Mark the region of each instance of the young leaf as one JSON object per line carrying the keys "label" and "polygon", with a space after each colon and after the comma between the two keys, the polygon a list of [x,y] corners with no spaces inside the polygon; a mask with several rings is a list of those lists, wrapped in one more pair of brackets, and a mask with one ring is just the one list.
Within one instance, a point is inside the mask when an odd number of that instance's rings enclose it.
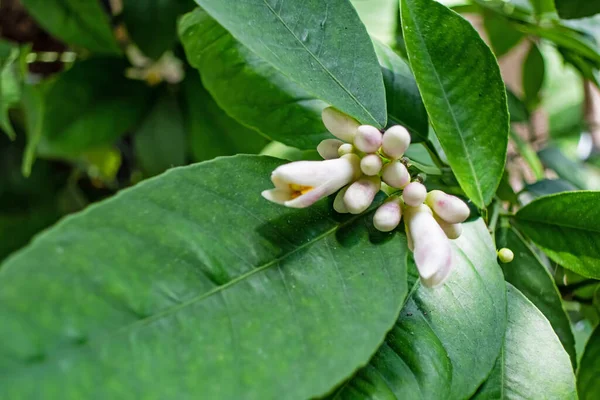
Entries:
{"label": "young leaf", "polygon": [[577,377],[577,390],[580,400],[595,400],[600,390],[600,381],[598,378],[600,375],[600,326],[597,326],[588,341],[581,359]]}
{"label": "young leaf", "polygon": [[177,33],[176,22],[178,17],[194,8],[194,2],[191,0],[173,0],[169,1],[157,0],[144,1],[134,0],[123,0],[123,8],[122,17],[127,29],[128,33],[139,48],[145,55],[151,58],[157,59],[166,51],[171,49],[175,44],[177,40]]}
{"label": "young leaf", "polygon": [[590,191],[578,191],[576,192],[566,192],[538,198],[517,212],[516,217],[516,222],[520,230],[524,233],[552,259],[564,267],[586,277],[600,278],[600,211],[597,206],[600,201],[600,192]]}
{"label": "young leaf", "polygon": [[139,162],[141,169],[149,175],[156,175],[172,167],[183,165],[186,160],[186,137],[182,110],[175,96],[164,89],[159,95],[141,123],[134,136],[134,147],[136,158]]}
{"label": "young leaf", "polygon": [[524,93],[524,100],[531,111],[540,103],[540,97],[539,93],[543,85],[545,72],[545,64],[543,56],[536,44],[532,42],[531,47],[523,65],[523,71],[522,82]]}
{"label": "young leaf", "polygon": [[460,238],[454,242],[455,268],[450,279],[443,287],[432,290],[421,286],[415,291],[401,312],[400,317],[371,361],[337,392],[334,398],[345,399],[384,398],[389,399],[450,399],[468,398],[487,377],[495,363],[502,345],[506,323],[506,289],[501,272],[497,265],[495,251],[484,223],[480,220],[464,224],[464,231]]}
{"label": "young leaf", "polygon": [[304,399],[322,395],[368,361],[396,319],[407,292],[405,235],[374,234],[369,216],[338,216],[326,199],[308,209],[287,209],[264,200],[259,193],[272,185],[268,175],[283,162],[269,157],[236,156],[179,168],[139,184],[58,224],[8,261],[0,269],[0,375],[0,399],[32,399],[57,393],[61,399],[114,398],[134,393],[138,397],[174,398],[247,399],[279,398]]}
{"label": "young leaf", "polygon": [[190,64],[200,72],[202,82],[221,108],[238,121],[272,139],[300,149],[314,149],[322,140],[333,137],[325,128],[321,120],[321,111],[327,104],[315,98],[302,88],[238,41],[217,22],[204,11],[198,8],[182,17],[179,23],[179,34]]}
{"label": "young leaf", "polygon": [[488,379],[473,398],[477,400],[532,399],[544,398],[549,399],[576,399],[575,378],[567,355],[548,322],[543,315],[525,296],[508,283],[507,292],[507,308],[508,320],[503,349],[494,369]]}
{"label": "young leaf", "polygon": [[120,49],[113,34],[107,10],[103,9],[99,1],[64,0],[58,1],[35,0],[22,0],[23,4],[40,25],[54,36],[70,44],[82,47],[99,54],[120,54]]}
{"label": "young leaf", "polygon": [[484,208],[493,197],[502,175],[506,157],[509,121],[505,89],[496,59],[469,22],[444,6],[432,0],[402,0],[402,26],[410,63],[433,127],[461,187],[477,206]]}
{"label": "young leaf", "polygon": [[76,64],[66,72],[62,73],[46,93],[45,99],[46,107],[43,123],[43,134],[37,151],[46,156],[63,157],[72,157],[80,155],[84,151],[110,144],[139,121],[147,107],[150,89],[142,83],[124,78],[124,73],[127,65],[123,60],[112,58],[90,59]]}
{"label": "young leaf", "polygon": [[573,19],[587,17],[600,13],[600,3],[596,1],[584,0],[555,0],[555,6],[560,18],[569,19]]}
{"label": "young leaf", "polygon": [[530,300],[544,315],[549,321],[571,359],[574,369],[577,361],[576,356],[575,343],[569,320],[562,304],[562,300],[559,292],[552,277],[535,252],[515,228],[500,228],[496,234],[497,248],[505,247],[510,248],[516,256],[512,262],[501,264],[506,280],[514,286]]}
{"label": "young leaf", "polygon": [[297,2],[275,2],[271,0],[261,0],[250,2],[239,2],[232,8],[230,4],[221,0],[195,0],[239,41],[308,91],[364,124],[370,124],[381,128],[386,125],[387,119],[384,88],[381,73],[371,40],[349,0],[309,0]]}
{"label": "young leaf", "polygon": [[186,113],[186,124],[191,154],[195,161],[204,161],[220,156],[233,155],[238,153],[253,154],[259,153],[269,141],[261,136],[257,132],[242,125],[227,115],[215,102],[208,92],[204,88],[196,71],[190,69],[182,86]]}
{"label": "young leaf", "polygon": [[427,139],[428,133],[428,117],[416,83],[408,64],[390,48],[374,39],[374,45],[382,71],[386,92],[388,112],[388,125],[400,124],[406,127],[410,131],[413,143]]}
{"label": "young leaf", "polygon": [[15,64],[18,60],[20,51],[17,47],[12,46],[7,43],[0,41],[0,129],[4,131],[13,141],[16,136],[9,117],[9,110],[19,102],[21,95],[21,82],[19,77],[15,70]]}

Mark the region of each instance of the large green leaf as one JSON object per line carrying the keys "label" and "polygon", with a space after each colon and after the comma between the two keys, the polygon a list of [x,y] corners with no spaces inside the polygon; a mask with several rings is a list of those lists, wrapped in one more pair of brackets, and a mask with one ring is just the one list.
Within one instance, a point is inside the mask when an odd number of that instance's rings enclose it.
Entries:
{"label": "large green leaf", "polygon": [[367,366],[360,371],[336,393],[335,398],[344,399],[459,399],[468,398],[487,377],[495,363],[502,345],[506,321],[506,290],[501,271],[497,265],[495,251],[484,223],[480,220],[465,224],[463,234],[455,242],[455,268],[449,281],[442,288],[430,289],[420,286],[413,294],[403,309],[399,318],[383,344]]}
{"label": "large green leaf", "polygon": [[417,142],[428,138],[428,117],[416,83],[408,64],[390,48],[375,40],[374,45],[382,70],[386,93],[388,117],[388,125],[399,124],[403,125],[410,131],[412,138],[412,142]]}
{"label": "large green leaf", "polygon": [[170,93],[164,89],[157,98],[137,130],[134,137],[134,147],[136,158],[144,172],[149,175],[156,175],[172,167],[179,166],[185,164],[187,151],[186,144],[186,135],[182,110],[174,94]]}
{"label": "large green leaf", "polygon": [[577,377],[577,391],[581,400],[592,400],[596,399],[600,390],[600,381],[598,378],[600,375],[600,326],[597,326],[588,341],[581,359]]}
{"label": "large green leaf", "polygon": [[220,108],[202,85],[196,71],[189,71],[183,84],[183,92],[185,107],[186,125],[191,154],[195,161],[202,161],[214,158],[219,156],[232,155],[239,153],[247,153],[254,154],[259,153],[268,142],[264,137],[260,136],[257,132],[242,125],[230,117]]}
{"label": "large green leaf", "polygon": [[127,64],[123,60],[108,58],[96,59],[92,58],[76,64],[69,70],[59,76],[57,80],[46,93],[45,98],[46,105],[42,129],[43,133],[38,149],[39,153],[46,156],[71,157],[78,156],[84,151],[109,144],[134,126],[141,118],[147,107],[150,89],[140,82],[126,79],[124,75]]}
{"label": "large green leaf", "polygon": [[152,0],[148,1],[130,0],[123,0],[123,11],[122,16],[127,28],[129,34],[138,47],[142,50],[144,54],[152,58],[159,58],[165,51],[170,50],[177,40],[177,30],[176,23],[177,17],[191,10],[194,6],[193,0]]}
{"label": "large green leaf", "polygon": [[578,191],[574,192],[566,192],[538,198],[520,210],[516,215],[516,222],[521,230],[552,259],[564,267],[586,277],[600,278],[600,210],[598,206],[600,199],[600,192],[590,191]]}
{"label": "large green leaf", "polygon": [[184,46],[189,63],[199,71],[204,85],[214,98],[220,107],[239,122],[262,133],[263,135],[291,146],[303,149],[315,149],[321,140],[333,137],[325,128],[321,120],[321,111],[327,104],[315,98],[237,40],[202,9],[197,9],[181,18],[179,25],[179,35]]}
{"label": "large green leaf", "polygon": [[516,254],[513,261],[502,265],[505,279],[513,285],[529,299],[545,316],[549,321],[571,359],[574,368],[577,362],[575,347],[575,342],[568,317],[563,307],[560,294],[551,275],[531,246],[524,239],[514,228],[502,228],[497,233],[496,238],[498,247],[508,247]]}
{"label": "large green leaf", "polygon": [[444,6],[432,0],[402,0],[402,27],[411,66],[432,124],[462,189],[476,205],[482,208],[492,199],[503,173],[507,147],[509,120],[505,88],[494,56],[468,21]]}
{"label": "large green leaf", "polygon": [[380,70],[372,43],[356,12],[348,0],[311,0],[288,2],[269,0],[258,0],[239,2],[232,8],[230,4],[221,0],[196,0],[203,8],[244,45],[316,96],[363,123],[382,127],[386,125],[387,117],[385,101],[385,91]]}
{"label": "large green leaf", "polygon": [[492,400],[519,399],[527,400],[532,399],[576,399],[575,380],[568,356],[562,347],[552,328],[541,312],[519,291],[509,284],[507,291],[507,310],[508,318],[507,327],[503,350],[490,377],[480,389],[474,398],[478,400],[488,399]]}
{"label": "large green leaf", "polygon": [[305,399],[323,394],[368,361],[396,319],[407,292],[405,236],[374,233],[369,217],[337,215],[328,199],[308,209],[286,209],[262,199],[260,191],[271,186],[270,172],[283,162],[269,157],[237,156],[170,170],[64,221],[34,240],[31,245],[11,258],[0,269],[0,375],[0,397],[10,399],[58,398],[62,399],[139,397],[150,398],[264,399],[269,398]]}
{"label": "large green leaf", "polygon": [[113,54],[121,52],[112,31],[108,12],[103,9],[99,1],[89,0],[85,1],[79,0],[61,0],[57,1],[37,0],[22,0],[23,4],[41,26],[54,36],[70,44],[83,47],[93,52],[105,54]]}
{"label": "large green leaf", "polygon": [[600,2],[593,0],[555,0],[556,9],[558,13],[561,18],[570,19],[580,18],[587,17],[600,13]]}

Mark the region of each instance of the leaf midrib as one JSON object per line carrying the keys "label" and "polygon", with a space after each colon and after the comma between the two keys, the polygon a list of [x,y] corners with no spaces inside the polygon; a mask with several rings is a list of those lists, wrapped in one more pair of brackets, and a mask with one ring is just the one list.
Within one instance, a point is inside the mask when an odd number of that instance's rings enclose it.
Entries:
{"label": "leaf midrib", "polygon": [[[431,58],[428,48],[424,40],[419,26],[415,18],[413,18],[415,29],[421,43],[426,50],[426,60],[431,67],[436,78],[438,84],[442,91],[443,96],[455,126],[459,132],[460,143],[463,150],[477,190],[478,195],[482,205],[485,206],[483,195],[478,177],[475,172],[474,166],[471,159],[471,156],[467,150],[466,144],[462,135],[462,129],[460,129],[458,122],[451,106],[446,92]],[[408,1],[405,0],[405,4],[408,5]],[[403,24],[403,30],[404,28],[405,24]],[[406,7],[410,9],[410,6]],[[411,58],[409,53],[409,59]]]}
{"label": "leaf midrib", "polygon": [[313,52],[306,47],[306,46],[296,35],[282,18],[272,7],[267,1],[268,0],[263,0],[264,4],[271,12],[281,23],[292,36],[304,49],[317,63],[333,80],[345,93],[349,95],[352,100],[372,119],[372,121],[379,125],[379,122],[350,91],[328,70],[316,56]]}
{"label": "leaf midrib", "polygon": [[[115,336],[126,332],[139,326],[146,326],[169,315],[173,314],[187,307],[195,304],[213,295],[221,292],[252,276],[265,270],[275,265],[296,253],[326,238],[340,229],[354,222],[375,208],[372,206],[363,214],[356,215],[344,222],[336,225],[310,240],[300,245],[294,249],[241,275],[222,285],[216,287],[208,291],[193,297],[181,303],[163,310],[153,315],[140,319],[109,332],[102,334],[97,337],[75,347],[72,343],[56,346],[53,350],[64,348],[69,348],[77,350],[87,347],[92,343],[96,343],[105,341]],[[11,371],[16,373],[16,370]]]}

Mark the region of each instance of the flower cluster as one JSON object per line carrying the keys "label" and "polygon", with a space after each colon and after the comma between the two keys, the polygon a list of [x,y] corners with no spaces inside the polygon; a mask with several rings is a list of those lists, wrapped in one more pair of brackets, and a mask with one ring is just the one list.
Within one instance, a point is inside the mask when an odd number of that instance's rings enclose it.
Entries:
{"label": "flower cluster", "polygon": [[323,110],[322,117],[325,126],[337,139],[326,139],[318,145],[317,150],[324,161],[299,161],[280,166],[273,171],[271,178],[275,188],[261,192],[264,198],[289,207],[300,208],[308,207],[324,197],[337,193],[332,207],[339,213],[361,214],[371,206],[377,193],[385,186],[385,191],[390,194],[385,202],[377,208],[373,218],[374,227],[384,233],[397,229],[403,216],[409,247],[414,253],[415,262],[424,285],[431,287],[441,285],[449,275],[452,265],[452,250],[449,239],[457,239],[461,233],[461,224],[469,215],[469,208],[462,200],[438,190],[427,191],[426,187],[417,179],[413,180],[403,157],[411,141],[410,133],[400,125],[392,126],[383,132],[370,125],[360,125],[357,121],[333,108],[329,107]]}

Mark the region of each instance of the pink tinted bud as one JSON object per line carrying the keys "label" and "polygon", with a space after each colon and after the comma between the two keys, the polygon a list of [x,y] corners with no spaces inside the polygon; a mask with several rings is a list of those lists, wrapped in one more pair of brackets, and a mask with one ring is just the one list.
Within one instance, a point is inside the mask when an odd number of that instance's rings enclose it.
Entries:
{"label": "pink tinted bud", "polygon": [[344,202],[348,210],[352,214],[359,214],[365,211],[371,204],[375,196],[380,189],[381,184],[379,176],[369,177],[364,175],[362,178],[350,185],[344,196]]}
{"label": "pink tinted bud", "polygon": [[334,159],[339,157],[338,151],[339,147],[345,143],[340,140],[336,139],[326,139],[321,141],[317,147],[317,151],[322,158],[327,160],[330,159]]}
{"label": "pink tinted bud", "polygon": [[403,156],[410,144],[411,140],[409,132],[403,127],[399,125],[391,126],[383,135],[382,148],[383,152],[389,157],[393,159],[397,159]]}
{"label": "pink tinted bud", "polygon": [[377,175],[381,171],[382,167],[382,161],[380,157],[376,154],[369,154],[364,157],[361,160],[360,166],[362,171],[365,175],[372,176]]}
{"label": "pink tinted bud", "polygon": [[412,207],[416,207],[420,206],[424,202],[427,195],[427,191],[424,185],[418,182],[411,182],[404,188],[403,192],[402,197],[404,201],[407,205]]}
{"label": "pink tinted bud", "polygon": [[397,161],[393,161],[385,166],[382,171],[382,178],[385,183],[390,186],[396,188],[400,189],[405,187],[410,181],[410,175],[406,167],[401,162]]}
{"label": "pink tinted bud", "polygon": [[356,135],[354,139],[354,144],[356,148],[364,152],[369,153],[373,153],[378,150],[382,143],[382,135],[380,131],[376,128],[372,126],[368,125],[362,125],[358,127]]}
{"label": "pink tinted bud", "polygon": [[401,202],[400,198],[396,196],[392,196],[383,204],[378,208],[374,215],[373,220],[374,227],[381,232],[389,232],[395,229],[399,225],[402,215],[400,203]]}
{"label": "pink tinted bud", "polygon": [[360,124],[352,118],[332,107],[327,107],[322,112],[322,120],[328,131],[341,140],[348,142],[352,142]]}
{"label": "pink tinted bud", "polygon": [[448,238],[453,240],[459,238],[462,233],[462,224],[460,223],[451,224],[441,219],[437,214],[433,214],[436,221],[442,229]]}
{"label": "pink tinted bud", "polygon": [[470,213],[469,207],[459,198],[445,193],[439,190],[432,190],[427,196],[426,203],[439,217],[448,223],[453,224],[464,222],[469,217]]}
{"label": "pink tinted bud", "polygon": [[452,249],[449,240],[441,228],[435,220],[429,208],[424,205],[417,207],[406,207],[404,211],[408,232],[412,241],[415,261],[418,270],[423,284],[428,287],[440,286],[449,276],[452,266]]}

